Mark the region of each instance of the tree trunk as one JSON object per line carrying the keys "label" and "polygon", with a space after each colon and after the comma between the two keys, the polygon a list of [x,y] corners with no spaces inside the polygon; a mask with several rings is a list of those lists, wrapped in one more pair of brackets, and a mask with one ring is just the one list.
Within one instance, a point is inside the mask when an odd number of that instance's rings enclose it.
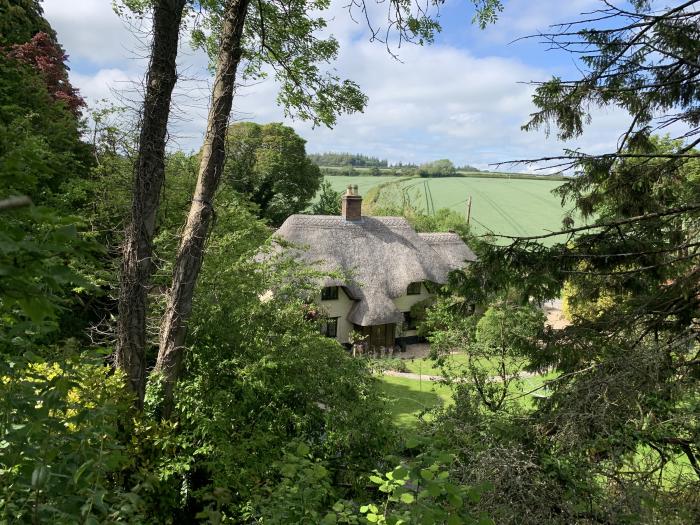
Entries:
{"label": "tree trunk", "polygon": [[161,190],[164,183],[164,159],[167,127],[172,93],[176,82],[176,60],[180,28],[186,0],[159,0],[154,4],[153,19],[153,37],[150,60],[146,81],[146,87],[134,179],[131,215],[125,234],[120,281],[117,334],[115,365],[126,373],[129,385],[137,397],[137,407],[142,408],[145,389],[145,364],[147,300],[152,269],[152,242]]}
{"label": "tree trunk", "polygon": [[212,202],[220,181],[225,159],[225,138],[232,105],[236,71],[242,55],[241,39],[249,0],[228,0],[225,8],[220,47],[206,134],[202,150],[197,184],[176,259],[165,315],[161,326],[159,354],[155,370],[163,384],[163,398],[161,408],[161,417],[168,418],[172,410],[173,390],[179,375],[184,352],[186,326],[191,310],[194,290],[202,262],[204,245],[211,226],[214,213]]}

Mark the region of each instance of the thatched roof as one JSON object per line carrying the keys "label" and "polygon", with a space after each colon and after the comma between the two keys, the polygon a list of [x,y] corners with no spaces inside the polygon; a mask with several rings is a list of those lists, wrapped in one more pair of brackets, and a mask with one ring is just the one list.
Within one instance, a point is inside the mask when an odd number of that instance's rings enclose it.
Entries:
{"label": "thatched roof", "polygon": [[418,235],[422,238],[450,265],[452,269],[460,268],[464,266],[464,261],[471,262],[476,261],[476,256],[470,248],[466,245],[458,234],[454,233],[419,233]]}
{"label": "thatched roof", "polygon": [[475,260],[474,255],[456,234],[417,234],[403,217],[363,217],[359,220],[349,221],[340,216],[291,215],[276,233],[288,241],[306,248],[293,255],[304,262],[319,264],[317,268],[328,271],[342,271],[347,277],[342,280],[328,280],[323,286],[343,286],[350,297],[357,300],[348,317],[349,321],[362,326],[401,322],[404,315],[394,306],[393,299],[405,295],[407,286],[412,282],[425,281],[444,283],[450,271],[464,266],[464,261]]}

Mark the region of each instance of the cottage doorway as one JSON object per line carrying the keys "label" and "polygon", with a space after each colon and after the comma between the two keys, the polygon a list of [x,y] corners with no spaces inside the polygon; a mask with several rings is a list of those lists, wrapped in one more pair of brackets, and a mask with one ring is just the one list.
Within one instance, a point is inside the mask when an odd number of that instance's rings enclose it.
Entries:
{"label": "cottage doorway", "polygon": [[368,342],[370,350],[377,350],[383,347],[390,347],[394,346],[395,340],[395,326],[392,322],[391,324],[376,325],[367,327],[362,327],[362,334],[370,336]]}

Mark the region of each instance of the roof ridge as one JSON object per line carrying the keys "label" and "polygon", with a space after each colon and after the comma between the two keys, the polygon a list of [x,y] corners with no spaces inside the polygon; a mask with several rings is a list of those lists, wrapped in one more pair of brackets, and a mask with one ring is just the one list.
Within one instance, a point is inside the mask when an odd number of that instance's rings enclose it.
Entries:
{"label": "roof ridge", "polygon": [[406,227],[411,228],[410,223],[403,217],[367,216],[363,216],[360,220],[350,221],[339,215],[317,215],[295,214],[288,217],[285,223],[293,223],[296,225],[301,224],[309,226],[351,225],[368,225],[375,221],[389,226],[398,227]]}

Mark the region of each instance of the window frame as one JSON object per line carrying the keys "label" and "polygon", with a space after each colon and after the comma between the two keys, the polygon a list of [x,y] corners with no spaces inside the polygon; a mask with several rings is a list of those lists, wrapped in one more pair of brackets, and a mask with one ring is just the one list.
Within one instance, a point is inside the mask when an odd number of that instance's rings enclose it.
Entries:
{"label": "window frame", "polygon": [[[410,282],[406,289],[406,295],[421,295],[422,291],[422,285],[423,283],[419,281],[415,282]],[[417,291],[412,291],[412,287],[416,288],[415,287],[417,284]]]}
{"label": "window frame", "polygon": [[[337,338],[338,334],[338,323],[339,317],[328,317],[323,320],[321,328],[321,332],[325,337],[332,338]],[[333,328],[333,334],[329,333],[329,328],[331,325]]]}
{"label": "window frame", "polygon": [[[338,300],[339,296],[339,286],[328,286],[322,288],[321,293],[321,300],[323,301]],[[330,296],[325,295],[330,291]]]}

